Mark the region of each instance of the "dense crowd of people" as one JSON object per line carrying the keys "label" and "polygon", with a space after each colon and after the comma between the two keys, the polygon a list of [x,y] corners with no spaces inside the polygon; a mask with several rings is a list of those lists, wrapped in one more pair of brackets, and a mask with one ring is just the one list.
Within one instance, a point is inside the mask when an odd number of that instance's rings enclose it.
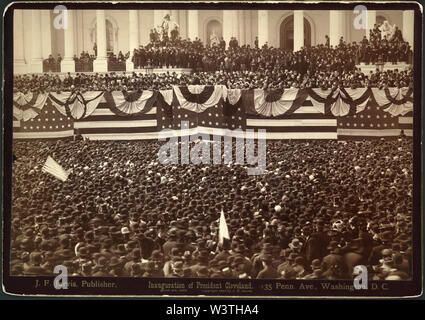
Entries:
{"label": "dense crowd of people", "polygon": [[400,62],[410,63],[412,58],[412,51],[408,42],[403,40],[401,31],[395,26],[391,36],[382,35],[379,24],[375,24],[373,29],[370,30],[369,35],[369,41],[365,36],[361,42],[360,46],[358,48],[357,55],[360,62],[364,62],[367,64],[384,63],[389,62],[393,64]]}
{"label": "dense crowd of people", "polygon": [[69,73],[64,77],[55,74],[27,75],[15,75],[13,83],[15,92],[48,92],[69,91],[78,90],[82,91],[105,90],[113,91],[122,90],[128,91],[137,90],[148,90],[171,89],[174,84],[182,86],[194,84],[207,85],[224,85],[228,88],[251,89],[257,88],[266,89],[297,88],[304,88],[308,87],[321,88],[349,87],[353,88],[364,87],[377,87],[381,88],[392,87],[407,87],[413,85],[413,72],[411,68],[406,70],[392,70],[372,72],[367,76],[358,69],[345,73],[319,71],[315,73],[308,71],[304,76],[299,72],[286,69],[277,72],[273,70],[247,71],[230,71],[200,72],[189,74],[178,74],[174,72],[144,74],[136,73],[128,74],[117,72],[102,74],[77,73],[73,75]]}
{"label": "dense crowd of people", "polygon": [[[73,141],[14,141],[13,149],[16,157],[13,164],[12,193],[11,274],[16,275],[51,275],[55,265],[66,265],[71,276],[176,277],[318,279],[352,279],[355,265],[367,265],[370,279],[400,280],[411,279],[412,247],[412,139],[405,136],[398,139],[354,142],[328,141],[267,141],[267,169],[263,175],[251,176],[244,165],[161,165],[157,161],[160,142],[89,141],[80,139]],[[66,183],[40,171],[47,156],[51,156],[66,169],[73,170]],[[229,241],[218,244],[218,221],[222,210],[225,215],[230,235]]]}
{"label": "dense crowd of people", "polygon": [[[168,88],[172,85],[188,84],[195,82],[202,84],[220,83],[232,88],[257,88],[322,87],[329,88],[335,85],[347,87],[363,87],[408,86],[412,84],[412,70],[399,70],[383,72],[377,69],[374,74],[365,74],[355,67],[361,63],[374,64],[406,62],[412,63],[412,51],[408,42],[404,41],[400,31],[397,27],[389,39],[383,36],[379,25],[370,30],[369,40],[365,37],[361,42],[348,43],[342,38],[337,46],[330,46],[327,35],[325,44],[304,47],[295,52],[279,48],[270,47],[267,43],[260,47],[257,38],[253,46],[239,45],[237,39],[232,37],[227,48],[223,39],[216,43],[204,45],[200,39],[183,39],[176,33],[171,38],[165,37],[160,38],[155,31],[151,31],[151,42],[125,54],[121,52],[116,56],[112,53],[108,54],[109,71],[125,71],[125,60],[132,59],[135,69],[160,68],[189,68],[196,74],[180,76],[172,73],[165,73],[161,75],[141,75],[121,76],[77,75],[77,85],[89,90],[92,86],[98,90],[100,85],[106,90],[124,85],[144,89]],[[79,72],[92,71],[92,66],[95,55],[90,55],[86,52],[82,52],[80,58],[74,57]],[[53,81],[53,90],[69,90],[58,81],[59,77],[47,76],[48,87]],[[62,58],[59,56],[57,61],[52,57],[46,60],[48,66],[45,70],[50,71],[56,68]],[[104,82],[112,80],[112,84]],[[98,51],[96,45],[93,50]]]}
{"label": "dense crowd of people", "polygon": [[[76,72],[93,72],[93,63],[96,58],[96,55],[87,53],[89,51],[82,51],[79,57],[74,53],[73,60],[75,63],[75,68]],[[63,60],[62,56],[58,53],[56,60],[51,53],[48,58],[43,61],[43,72],[61,72],[61,61]],[[107,52],[107,60],[109,65],[112,66],[120,64],[122,67],[122,71],[125,71],[125,62],[129,57],[130,53],[128,52],[124,55],[120,50],[117,56],[114,52]]]}

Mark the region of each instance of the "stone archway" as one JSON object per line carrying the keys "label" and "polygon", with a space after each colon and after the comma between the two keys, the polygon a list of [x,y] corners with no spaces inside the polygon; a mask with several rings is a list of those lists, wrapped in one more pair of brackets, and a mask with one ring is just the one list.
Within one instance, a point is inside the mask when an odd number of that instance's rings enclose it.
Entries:
{"label": "stone archway", "polygon": [[[294,47],[294,16],[290,15],[281,22],[280,27],[280,48],[286,49],[292,51]],[[304,46],[311,46],[312,39],[311,34],[311,25],[309,21],[304,17]]]}
{"label": "stone archway", "polygon": [[[211,19],[206,25],[205,30],[205,37],[206,35],[205,42],[206,44],[211,45],[212,38],[217,38],[219,41],[222,37],[222,26],[221,22],[215,19]],[[213,36],[214,33],[215,35],[215,37],[211,37]]]}
{"label": "stone archway", "polygon": [[[106,50],[117,55],[118,53],[118,27],[116,21],[109,17],[106,17]],[[98,42],[96,40],[97,35],[96,32],[96,20],[95,18],[92,22],[92,26],[90,29],[91,49],[93,46],[94,42]]]}

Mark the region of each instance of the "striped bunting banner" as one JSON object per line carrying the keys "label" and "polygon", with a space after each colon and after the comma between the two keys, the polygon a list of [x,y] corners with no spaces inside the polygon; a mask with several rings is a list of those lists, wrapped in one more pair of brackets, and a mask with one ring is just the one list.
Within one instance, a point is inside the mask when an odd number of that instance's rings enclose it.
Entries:
{"label": "striped bunting banner", "polygon": [[74,134],[73,120],[66,116],[60,114],[52,104],[50,100],[48,100],[44,107],[37,116],[26,121],[22,120],[18,121],[14,117],[13,124],[13,139],[58,139],[72,137]]}
{"label": "striped bunting banner", "polygon": [[332,115],[325,115],[312,106],[313,105],[309,96],[298,109],[288,116],[284,114],[273,118],[267,118],[260,115],[255,115],[251,114],[247,115],[247,129],[254,129],[256,133],[258,129],[266,129],[266,139],[337,139],[337,119]]}
{"label": "striped bunting banner", "polygon": [[79,120],[75,120],[74,124],[75,132],[82,135],[82,136],[91,140],[144,140],[157,139],[157,123],[156,114],[157,108],[153,107],[151,110],[144,114],[135,115],[119,116],[112,112],[103,97],[95,111],[89,116]]}
{"label": "striped bunting banner", "polygon": [[[409,122],[409,117],[394,116],[387,112],[383,111],[383,108],[380,107],[373,103],[369,103],[363,112],[345,117],[338,117],[338,125],[337,129],[338,135],[338,139],[357,140],[370,139],[374,139],[382,137],[398,137],[403,126],[411,131],[412,125],[411,123],[402,124],[402,122]],[[402,118],[407,120],[405,121]]]}

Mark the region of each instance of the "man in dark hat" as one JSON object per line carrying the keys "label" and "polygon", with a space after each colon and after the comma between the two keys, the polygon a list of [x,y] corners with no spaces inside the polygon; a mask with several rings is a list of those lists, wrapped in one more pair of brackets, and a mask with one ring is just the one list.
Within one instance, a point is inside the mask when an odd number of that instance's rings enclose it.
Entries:
{"label": "man in dark hat", "polygon": [[[183,254],[181,250],[178,248],[172,248],[168,256],[168,260],[164,263],[163,268],[163,273],[165,277],[168,277],[172,275],[173,271],[172,266],[176,261],[181,261],[183,264],[183,259],[182,258]],[[182,267],[183,269],[183,265],[182,264]]]}
{"label": "man in dark hat", "polygon": [[177,229],[173,228],[168,231],[168,240],[164,243],[162,247],[163,249],[164,255],[168,256],[172,249],[176,247],[178,242],[177,241]]}
{"label": "man in dark hat", "polygon": [[131,268],[133,264],[141,262],[142,254],[140,249],[136,248],[134,248],[131,252],[131,260],[127,262],[124,266],[124,271],[127,276],[129,276],[131,273]]}
{"label": "man in dark hat", "polygon": [[260,259],[261,259],[263,265],[263,269],[258,273],[257,278],[258,279],[274,279],[278,278],[278,274],[276,269],[272,264],[273,258],[271,254],[268,254],[264,253],[260,255]]}
{"label": "man in dark hat", "polygon": [[313,270],[312,273],[305,276],[304,279],[308,280],[315,279],[321,279],[323,271],[322,270],[321,261],[318,259],[316,259],[312,261],[311,268]]}
{"label": "man in dark hat", "polygon": [[325,256],[327,252],[326,248],[329,242],[329,238],[323,231],[323,224],[321,220],[320,222],[315,225],[315,232],[308,226],[303,228],[303,233],[305,240],[301,252],[305,255],[307,263],[311,263],[315,258],[320,260]]}
{"label": "man in dark hat", "polygon": [[53,270],[49,271],[40,266],[43,264],[43,257],[41,253],[37,252],[32,252],[29,256],[29,263],[25,263],[23,269],[24,276],[25,275],[34,275],[32,276],[39,275],[51,275],[53,271]]}
{"label": "man in dark hat", "polygon": [[107,260],[105,257],[101,256],[97,261],[97,263],[93,269],[93,276],[96,277],[105,277],[109,276],[109,269],[107,265]]}
{"label": "man in dark hat", "polygon": [[322,276],[326,279],[344,279],[347,275],[347,271],[346,265],[343,258],[340,254],[337,241],[331,241],[328,246],[329,254],[324,257],[322,261],[322,268],[323,272]]}
{"label": "man in dark hat", "polygon": [[355,266],[359,265],[363,265],[367,264],[367,257],[364,256],[364,242],[363,238],[358,238],[351,240],[349,244],[345,247],[340,249],[340,253],[343,257],[347,270],[348,274],[353,274]]}
{"label": "man in dark hat", "polygon": [[198,274],[198,271],[204,267],[207,267],[208,269],[210,258],[210,253],[206,250],[201,250],[203,251],[199,251],[194,258],[195,264],[190,267],[192,274]]}
{"label": "man in dark hat", "polygon": [[144,259],[148,259],[151,255],[154,249],[159,249],[159,248],[155,242],[150,236],[153,230],[153,229],[147,231],[143,233],[143,232],[138,233],[137,238],[142,252],[142,256]]}
{"label": "man in dark hat", "polygon": [[391,249],[392,233],[391,231],[385,231],[380,234],[380,244],[374,247],[373,248],[368,259],[369,266],[370,265],[378,265],[381,258],[381,254],[382,250],[387,249]]}

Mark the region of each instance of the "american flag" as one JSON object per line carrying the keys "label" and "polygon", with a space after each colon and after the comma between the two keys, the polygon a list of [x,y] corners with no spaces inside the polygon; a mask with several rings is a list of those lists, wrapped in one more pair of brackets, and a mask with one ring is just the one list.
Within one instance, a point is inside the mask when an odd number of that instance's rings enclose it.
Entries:
{"label": "american flag", "polygon": [[[228,104],[221,100],[215,105],[199,113],[183,108],[179,104],[175,97],[171,106],[164,104],[158,107],[157,119],[158,131],[166,129],[174,130],[173,135],[179,136],[198,133],[209,134],[212,141],[212,134],[223,135],[232,135],[231,130],[241,129],[246,130],[246,119],[245,110],[243,104],[232,105]],[[189,131],[181,130],[182,129],[190,129]]]}
{"label": "american flag", "polygon": [[289,115],[284,114],[276,117],[271,118],[256,114],[257,115],[251,114],[247,116],[247,128],[258,130],[259,129],[265,129],[267,139],[337,139],[337,121],[333,115],[325,115],[312,106],[313,105],[309,96],[299,108]]}
{"label": "american flag", "polygon": [[75,121],[74,125],[76,132],[91,140],[140,140],[157,139],[157,132],[156,107],[154,107],[145,114],[121,116],[117,115],[111,111],[103,97],[98,106],[90,116]]}
{"label": "american flag", "polygon": [[369,102],[364,110],[358,114],[336,118],[332,115],[324,114],[314,107],[309,96],[299,108],[291,112],[275,117],[266,117],[252,111],[253,105],[252,90],[247,90],[236,104],[232,105],[220,99],[218,103],[198,113],[184,108],[180,106],[174,93],[171,106],[159,99],[151,110],[143,114],[129,115],[124,116],[115,114],[109,107],[107,102],[103,97],[97,107],[88,117],[77,120],[67,117],[59,112],[48,98],[44,107],[36,117],[27,121],[13,119],[13,139],[50,138],[61,138],[73,136],[74,132],[94,140],[135,140],[158,139],[159,132],[164,129],[174,129],[173,135],[189,134],[180,130],[184,120],[190,129],[189,133],[198,133],[213,134],[229,135],[233,135],[232,131],[238,129],[266,130],[266,139],[360,139],[374,137],[399,136],[402,129],[407,136],[412,136],[413,128],[413,113],[410,112],[402,116],[394,117],[389,113],[384,111],[385,106],[378,107],[375,102]]}
{"label": "american flag", "polygon": [[399,122],[402,117],[393,116],[389,113],[382,110],[385,108],[380,107],[373,103],[368,103],[366,107],[363,111],[351,116],[338,117],[338,139],[367,139],[379,137],[391,137],[400,135],[400,127],[401,123]]}
{"label": "american flag", "polygon": [[74,135],[74,129],[73,120],[65,115],[61,114],[52,104],[49,99],[48,99],[45,105],[39,114],[34,118],[27,121],[20,120],[20,122],[15,119],[13,122],[13,139],[28,139],[51,138],[59,138],[70,137]]}

